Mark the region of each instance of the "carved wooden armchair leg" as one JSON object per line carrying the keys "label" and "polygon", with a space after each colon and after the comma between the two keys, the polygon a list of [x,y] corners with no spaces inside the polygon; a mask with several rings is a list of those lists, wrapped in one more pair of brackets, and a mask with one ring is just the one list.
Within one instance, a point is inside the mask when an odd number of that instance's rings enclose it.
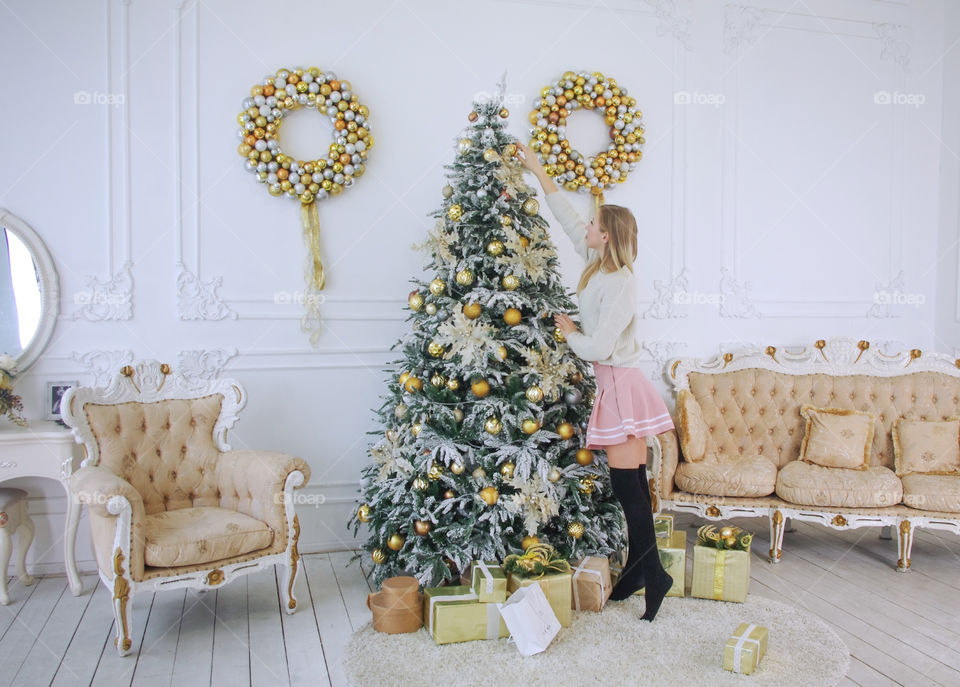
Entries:
{"label": "carved wooden armchair leg", "polygon": [[298,541],[300,530],[298,517],[294,514],[291,531],[292,545],[289,550],[289,557],[286,564],[282,566],[283,572],[281,583],[282,600],[285,612],[290,615],[295,612],[297,605],[297,600],[294,594],[295,583],[299,574],[300,558],[298,551]]}
{"label": "carved wooden armchair leg", "polygon": [[900,521],[898,529],[898,547],[899,557],[896,569],[900,572],[906,572],[910,569],[911,563],[911,553],[913,541],[913,529],[910,520],[904,519]]}
{"label": "carved wooden armchair leg", "polygon": [[113,598],[112,603],[114,614],[116,631],[115,644],[120,656],[125,656],[130,652],[132,641],[130,632],[131,624],[129,602],[133,592],[133,586],[129,562],[130,553],[129,548],[132,512],[131,505],[127,499],[119,496],[113,496],[107,503],[107,511],[117,516],[117,525],[114,541],[114,553],[112,559],[112,570],[113,574],[112,589]]}
{"label": "carved wooden armchair leg", "polygon": [[782,544],[785,527],[785,519],[781,511],[775,509],[771,512],[770,519],[770,540],[769,561],[772,563],[779,563],[782,556]]}

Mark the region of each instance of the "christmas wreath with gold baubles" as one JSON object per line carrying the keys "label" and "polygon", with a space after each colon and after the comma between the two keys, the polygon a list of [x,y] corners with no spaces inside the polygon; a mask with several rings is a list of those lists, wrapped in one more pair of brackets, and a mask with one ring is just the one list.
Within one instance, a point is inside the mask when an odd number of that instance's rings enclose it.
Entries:
{"label": "christmas wreath with gold baubles", "polygon": [[[308,298],[324,287],[325,277],[319,251],[319,221],[315,202],[339,194],[364,173],[368,153],[374,143],[368,121],[369,109],[360,102],[349,81],[341,80],[332,72],[311,68],[280,69],[250,89],[250,96],[244,99],[238,117],[240,142],[237,152],[246,159],[245,167],[275,196],[285,195],[299,200],[305,239],[312,257],[305,301],[307,312],[302,323],[314,344],[319,333],[318,298]],[[314,109],[328,117],[333,127],[333,139],[323,157],[302,159],[282,151],[278,136],[284,115],[302,108]]]}
{"label": "christmas wreath with gold baubles", "polygon": [[[641,110],[637,109],[635,99],[613,79],[599,73],[566,71],[556,82],[543,88],[529,116],[532,125],[530,146],[537,152],[546,172],[567,190],[588,192],[599,196],[604,190],[624,181],[642,156],[641,147],[645,141]],[[601,113],[609,129],[610,143],[606,150],[587,157],[575,149],[566,136],[567,117],[580,108]]]}

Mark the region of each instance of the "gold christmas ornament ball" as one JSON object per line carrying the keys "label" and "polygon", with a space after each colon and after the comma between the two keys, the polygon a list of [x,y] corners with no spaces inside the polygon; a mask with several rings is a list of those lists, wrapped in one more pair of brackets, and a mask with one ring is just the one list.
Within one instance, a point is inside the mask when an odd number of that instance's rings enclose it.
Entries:
{"label": "gold christmas ornament ball", "polygon": [[487,432],[492,435],[496,435],[500,433],[502,429],[502,425],[499,419],[495,417],[491,417],[486,420],[484,427]]}
{"label": "gold christmas ornament ball", "polygon": [[442,190],[442,196],[445,198],[451,198],[454,193],[454,189],[449,185],[445,185]]}
{"label": "gold christmas ornament ball", "polygon": [[587,466],[594,462],[594,455],[592,451],[586,448],[582,448],[577,450],[575,458],[577,463],[582,466]]}
{"label": "gold christmas ornament ball", "polygon": [[475,111],[471,111],[468,116],[468,121],[473,122],[477,121],[478,117],[479,117],[478,113]]}
{"label": "gold christmas ornament ball", "polygon": [[380,564],[384,563],[387,559],[387,553],[381,548],[374,548],[371,553],[371,558],[375,564]]}
{"label": "gold christmas ornament ball", "polygon": [[446,289],[446,284],[443,280],[439,278],[435,278],[430,282],[429,287],[430,292],[434,295],[438,296],[443,294]]}
{"label": "gold christmas ornament ball", "polygon": [[463,412],[461,409],[457,408],[458,409],[454,409],[453,413],[455,421],[459,423],[463,420],[464,416]]}
{"label": "gold christmas ornament ball", "polygon": [[523,432],[529,435],[534,433],[539,430],[540,426],[539,422],[532,418],[528,418],[523,420],[521,427]]}
{"label": "gold christmas ornament ball", "polygon": [[471,270],[467,268],[459,271],[456,276],[456,281],[459,285],[464,286],[469,286],[474,281],[474,276]]}
{"label": "gold christmas ornament ball", "polygon": [[470,139],[465,138],[458,141],[458,151],[462,154],[466,153],[472,148],[472,143]]}
{"label": "gold christmas ornament ball", "polygon": [[511,274],[509,274],[503,277],[502,282],[503,287],[508,290],[514,290],[518,288],[520,284],[519,278]]}
{"label": "gold christmas ornament ball", "polygon": [[407,392],[412,393],[422,390],[423,386],[422,380],[414,376],[410,376],[404,383],[404,388]]}
{"label": "gold christmas ornament ball", "polygon": [[455,497],[455,492],[452,490],[447,489],[449,490],[444,491],[443,496],[444,499],[450,499]]}
{"label": "gold christmas ornament ball", "polygon": [[567,422],[563,422],[558,425],[556,431],[557,433],[562,439],[567,440],[571,439],[574,435],[575,431],[574,427],[571,423]]}
{"label": "gold christmas ornament ball", "polygon": [[433,303],[427,303],[424,309],[428,315],[435,315],[437,311],[437,306]]}
{"label": "gold christmas ornament ball", "polygon": [[522,207],[523,212],[528,216],[532,216],[536,215],[539,211],[539,202],[533,198],[529,198],[523,202]]}
{"label": "gold christmas ornament ball", "polygon": [[450,470],[453,474],[458,475],[462,474],[465,470],[464,464],[459,462],[455,462],[450,465]]}
{"label": "gold christmas ornament ball", "polygon": [[504,361],[508,356],[508,349],[504,346],[499,346],[496,350],[496,356],[500,361]]}
{"label": "gold christmas ornament ball", "polygon": [[370,517],[370,509],[367,504],[363,504],[358,508],[357,515],[357,519],[361,522],[365,523],[369,521]]}
{"label": "gold christmas ornament ball", "polygon": [[394,551],[398,551],[403,548],[405,542],[405,538],[398,533],[393,533],[389,538],[387,544],[390,549]]}
{"label": "gold christmas ornament ball", "polygon": [[486,477],[486,471],[481,467],[477,467],[472,473],[472,477],[477,480],[480,480]]}
{"label": "gold christmas ornament ball", "polygon": [[504,107],[499,111],[499,115],[500,117],[505,119],[509,117],[509,111],[508,109]]}
{"label": "gold christmas ornament ball", "polygon": [[548,480],[553,483],[557,482],[562,476],[562,472],[555,466],[550,468],[548,472]]}
{"label": "gold christmas ornament ball", "polygon": [[523,550],[527,550],[527,549],[540,543],[540,541],[538,537],[534,535],[526,535],[521,541],[521,546]]}
{"label": "gold christmas ornament ball", "polygon": [[419,536],[426,536],[431,531],[432,527],[432,523],[428,521],[416,520],[414,523],[414,529],[415,533]]}
{"label": "gold christmas ornament ball", "polygon": [[544,395],[542,390],[538,385],[534,385],[526,389],[525,395],[528,401],[532,403],[538,403],[543,400]]}
{"label": "gold christmas ornament ball", "polygon": [[405,371],[398,376],[398,383],[402,388],[411,375],[410,372]]}
{"label": "gold christmas ornament ball", "polygon": [[395,441],[397,436],[395,431],[392,429],[386,431],[386,437],[389,441],[393,442]]}
{"label": "gold christmas ornament ball", "polygon": [[595,489],[595,485],[593,479],[589,477],[580,478],[578,487],[580,491],[587,494],[593,493]]}
{"label": "gold christmas ornament ball", "polygon": [[512,479],[514,475],[515,469],[515,464],[511,462],[507,462],[502,464],[500,468],[500,473],[504,478],[508,479]]}
{"label": "gold christmas ornament ball", "polygon": [[573,538],[578,539],[582,537],[585,531],[583,524],[578,522],[574,522],[569,525],[567,529],[567,533]]}
{"label": "gold christmas ornament ball", "polygon": [[516,153],[518,149],[516,144],[510,143],[505,146],[503,150],[503,155],[509,157],[513,157]]}
{"label": "gold christmas ornament ball", "polygon": [[509,308],[504,312],[503,319],[506,324],[510,326],[517,326],[522,320],[522,316],[521,311],[515,308]]}
{"label": "gold christmas ornament ball", "polygon": [[493,148],[489,148],[484,151],[483,156],[485,161],[489,162],[493,162],[497,160],[499,156],[497,152]]}
{"label": "gold christmas ornament ball", "polygon": [[462,216],[462,208],[460,204],[455,204],[450,206],[448,210],[448,216],[451,220],[455,222],[459,221]]}
{"label": "gold christmas ornament ball", "polygon": [[499,495],[497,489],[489,485],[480,491],[480,496],[487,506],[493,506],[497,502]]}
{"label": "gold christmas ornament ball", "polygon": [[474,395],[479,398],[482,398],[486,396],[490,393],[490,384],[484,379],[478,379],[471,384],[471,390]]}
{"label": "gold christmas ornament ball", "polygon": [[411,432],[416,438],[422,430],[422,423],[413,423],[411,426]]}
{"label": "gold christmas ornament ball", "polygon": [[431,385],[437,388],[441,388],[445,386],[446,380],[443,375],[439,373],[435,373],[431,378]]}
{"label": "gold christmas ornament ball", "polygon": [[502,227],[506,227],[511,226],[513,221],[511,217],[506,215],[502,215],[499,220]]}
{"label": "gold christmas ornament ball", "polygon": [[422,308],[424,304],[424,298],[417,292],[415,291],[410,293],[408,300],[409,307],[416,312]]}
{"label": "gold christmas ornament ball", "polygon": [[413,480],[412,487],[419,491],[423,491],[429,488],[429,483],[421,476],[419,476]]}
{"label": "gold christmas ornament ball", "polygon": [[454,378],[449,378],[446,383],[447,388],[452,391],[457,391],[460,386],[460,381]]}
{"label": "gold christmas ornament ball", "polygon": [[437,357],[441,357],[444,353],[444,347],[440,344],[436,342],[431,342],[428,346],[428,352],[430,356]]}
{"label": "gold christmas ornament ball", "polygon": [[579,372],[575,372],[571,377],[571,383],[575,385],[580,385],[583,381],[583,375]]}
{"label": "gold christmas ornament ball", "polygon": [[468,303],[463,306],[462,310],[465,317],[472,320],[478,318],[482,313],[482,306],[478,303]]}
{"label": "gold christmas ornament ball", "polygon": [[440,479],[443,473],[443,468],[439,464],[433,463],[429,469],[427,474],[429,479],[435,481]]}
{"label": "gold christmas ornament ball", "polygon": [[719,532],[720,538],[724,539],[728,539],[734,535],[734,531],[732,527],[726,526],[721,528]]}
{"label": "gold christmas ornament ball", "polygon": [[500,256],[504,251],[504,244],[498,240],[494,240],[487,244],[486,250],[489,254],[494,257]]}
{"label": "gold christmas ornament ball", "polygon": [[553,333],[553,337],[556,343],[562,343],[566,342],[565,336],[562,331],[558,328],[554,328]]}

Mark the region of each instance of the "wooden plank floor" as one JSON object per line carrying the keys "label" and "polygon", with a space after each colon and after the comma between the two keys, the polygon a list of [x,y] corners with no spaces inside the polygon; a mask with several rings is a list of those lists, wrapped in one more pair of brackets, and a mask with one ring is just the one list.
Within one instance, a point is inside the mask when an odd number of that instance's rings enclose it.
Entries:
{"label": "wooden plank floor", "polygon": [[[0,685],[223,685],[347,685],[341,661],[350,634],[371,619],[365,603],[370,588],[357,563],[347,566],[351,552],[303,555],[304,572],[295,587],[301,609],[291,617],[281,613],[277,574],[270,570],[258,572],[213,593],[182,589],[135,597],[133,607],[134,654],[121,658],[115,652],[109,594],[92,574],[83,577],[85,594],[73,598],[63,577],[44,578],[27,588],[10,579],[11,605],[0,608]],[[837,532],[800,522],[785,536],[784,560],[778,565],[767,564],[768,532],[757,519],[734,522],[756,534],[753,550],[751,593],[793,604],[824,619],[851,650],[851,667],[842,685],[960,685],[960,536],[920,530],[913,547],[913,570],[905,575],[895,571],[896,541],[880,540],[876,528]],[[677,527],[696,527],[693,517],[678,515]]]}

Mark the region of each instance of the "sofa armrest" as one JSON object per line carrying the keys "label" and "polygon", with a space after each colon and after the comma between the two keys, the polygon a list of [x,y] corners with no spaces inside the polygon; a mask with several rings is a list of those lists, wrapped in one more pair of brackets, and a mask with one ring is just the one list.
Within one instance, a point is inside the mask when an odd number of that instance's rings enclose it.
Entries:
{"label": "sofa armrest", "polygon": [[678,438],[676,430],[673,429],[655,436],[660,445],[660,461],[658,466],[659,474],[659,498],[670,499],[674,491],[674,477],[677,469],[679,458]]}
{"label": "sofa armrest", "polygon": [[220,507],[236,510],[265,522],[277,532],[286,538],[287,528],[284,488],[288,476],[295,471],[301,472],[304,477],[301,487],[310,479],[310,468],[303,459],[278,452],[254,450],[232,450],[220,454],[216,471],[217,488],[220,494]]}
{"label": "sofa armrest", "polygon": [[119,497],[129,503],[130,515],[129,570],[133,579],[143,579],[145,538],[143,533],[146,517],[142,496],[132,485],[108,469],[100,466],[85,466],[72,474],[69,481],[72,498],[89,508],[92,541],[99,567],[112,577],[114,573],[112,561],[115,553],[116,535],[121,524],[118,520],[120,513],[111,513],[108,507],[111,500]]}

